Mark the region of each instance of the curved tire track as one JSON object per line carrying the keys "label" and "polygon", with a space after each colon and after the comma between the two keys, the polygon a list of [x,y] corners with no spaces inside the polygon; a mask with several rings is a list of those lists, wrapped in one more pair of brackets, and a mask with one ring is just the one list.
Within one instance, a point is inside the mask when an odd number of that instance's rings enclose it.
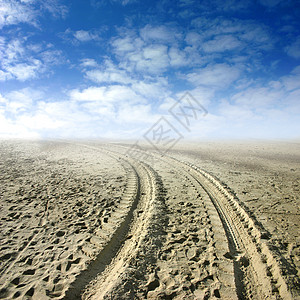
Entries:
{"label": "curved tire track", "polygon": [[154,156],[161,160],[168,161],[172,166],[177,165],[180,170],[184,169],[189,174],[193,177],[209,196],[211,201],[215,207],[223,224],[227,236],[230,252],[227,256],[234,261],[237,294],[240,298],[271,299],[292,299],[292,295],[286,283],[286,279],[283,277],[281,268],[279,263],[267,245],[268,233],[260,230],[256,220],[253,220],[239,203],[235,195],[228,191],[218,179],[194,165],[182,162],[174,158],[155,154]]}
{"label": "curved tire track", "polygon": [[226,189],[219,180],[203,170],[194,165],[181,162],[173,158],[168,158],[193,176],[208,194],[218,213],[223,224],[229,243],[229,247],[231,251],[230,255],[234,261],[234,265],[236,274],[236,284],[239,297],[261,299],[271,298],[292,299],[291,293],[288,288],[277,261],[266,244],[267,232],[261,232],[256,223],[239,204],[235,196]]}
{"label": "curved tire track", "polygon": [[96,285],[101,294],[96,294],[96,299],[101,299],[113,288],[119,276],[125,272],[128,267],[130,261],[137,253],[147,232],[147,228],[152,217],[151,210],[153,210],[161,190],[161,186],[157,175],[152,168],[144,164],[136,162],[110,150],[109,151],[102,149],[85,145],[80,145],[99,151],[105,151],[106,154],[120,160],[133,170],[134,177],[128,188],[133,192],[133,196],[123,199],[120,209],[129,209],[125,217],[113,234],[111,238],[93,261],[88,265],[87,269],[79,274],[69,290],[66,293],[63,299],[78,299],[82,296],[85,298],[93,297],[92,293],[96,290],[89,287]]}

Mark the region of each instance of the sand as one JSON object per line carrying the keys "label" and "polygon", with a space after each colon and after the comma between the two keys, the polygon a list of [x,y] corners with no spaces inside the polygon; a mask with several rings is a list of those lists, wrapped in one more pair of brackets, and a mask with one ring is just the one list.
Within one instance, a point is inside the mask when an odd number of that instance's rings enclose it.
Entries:
{"label": "sand", "polygon": [[142,151],[132,152],[128,143],[79,141],[0,141],[0,228],[0,299],[243,299],[296,299],[300,297],[299,271],[300,267],[300,203],[299,199],[300,155],[300,142],[265,142],[261,141],[243,142],[205,142],[181,143],[164,155],[144,145]]}

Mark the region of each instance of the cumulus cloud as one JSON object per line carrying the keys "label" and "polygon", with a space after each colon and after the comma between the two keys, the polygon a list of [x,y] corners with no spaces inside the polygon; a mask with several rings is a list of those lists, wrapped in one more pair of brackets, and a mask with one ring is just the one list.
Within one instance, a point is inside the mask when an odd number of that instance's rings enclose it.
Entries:
{"label": "cumulus cloud", "polygon": [[142,39],[148,42],[153,42],[153,41],[157,42],[166,43],[173,43],[177,40],[181,39],[182,36],[183,35],[174,28],[171,28],[163,25],[157,26],[146,25],[146,26],[141,29],[140,31],[140,35]]}
{"label": "cumulus cloud", "polygon": [[174,47],[171,47],[168,52],[169,58],[169,64],[174,67],[181,67],[190,64],[190,60],[188,55],[187,52],[186,52]]}
{"label": "cumulus cloud", "polygon": [[[229,43],[225,42],[227,38],[229,42],[231,38],[234,45],[244,43],[248,50],[253,49],[271,49],[274,42],[270,33],[267,26],[258,23],[253,21],[236,19],[232,18],[231,20],[221,17],[211,19],[204,17],[198,17],[192,21],[193,26],[202,32],[201,37],[206,42],[214,43],[214,41],[219,41],[223,43],[226,47],[230,47]],[[190,43],[194,40],[197,45],[197,40],[190,38]],[[214,44],[217,46],[217,43]]]}
{"label": "cumulus cloud", "polygon": [[0,137],[5,138],[38,138],[42,136],[42,130],[49,129],[51,130],[57,127],[59,116],[55,114],[51,115],[46,113],[45,111],[41,111],[39,107],[42,102],[43,104],[44,93],[26,87],[25,89],[17,90],[7,93],[5,97],[1,96],[4,104],[3,108],[0,107]]}
{"label": "cumulus cloud", "polygon": [[240,69],[234,66],[231,66],[227,64],[216,64],[210,65],[204,68],[196,70],[193,72],[186,75],[186,79],[195,85],[200,85],[212,87],[217,88],[225,88],[229,86],[233,82],[238,79],[240,73]]}
{"label": "cumulus cloud", "polygon": [[[126,71],[118,68],[110,61],[106,60],[101,67],[94,69],[86,71],[86,78],[98,83],[115,83],[128,84],[132,82],[132,79]],[[89,66],[91,66],[91,62],[89,60]],[[94,65],[95,61],[93,61]]]}
{"label": "cumulus cloud", "polygon": [[89,31],[81,30],[74,32],[74,34],[73,34],[76,39],[81,42],[85,42],[93,40],[100,40],[100,38],[99,34],[94,33]]}
{"label": "cumulus cloud", "polygon": [[298,66],[294,68],[289,75],[285,76],[282,77],[281,80],[283,84],[287,91],[291,91],[293,90],[300,89],[300,66]]}
{"label": "cumulus cloud", "polygon": [[203,36],[196,32],[192,31],[191,31],[186,34],[185,40],[188,45],[198,46],[202,43],[203,39]]}
{"label": "cumulus cloud", "polygon": [[101,36],[102,32],[106,30],[103,26],[101,29],[81,30],[74,31],[69,28],[65,30],[65,31],[58,34],[58,36],[67,42],[72,43],[72,44],[77,46],[83,44],[81,43],[94,42],[98,42],[102,40]]}
{"label": "cumulus cloud", "polygon": [[34,25],[36,25],[36,12],[31,6],[21,2],[17,1],[5,0],[1,0],[0,5],[1,3],[0,16],[0,28],[4,26],[16,24],[21,23],[28,23]]}
{"label": "cumulus cloud", "polygon": [[80,66],[84,68],[97,67],[98,65],[96,61],[96,60],[88,58],[84,58],[86,59],[82,59],[80,65]]}
{"label": "cumulus cloud", "polygon": [[[152,44],[154,45],[150,45],[137,49],[136,47],[134,51],[127,51],[127,53],[124,53],[122,61],[120,62],[120,66],[124,69],[128,70],[130,73],[135,71],[144,73],[157,74],[164,72],[167,68],[169,66],[168,47],[164,45],[160,44]],[[120,49],[117,49],[116,52],[120,52]]]}
{"label": "cumulus cloud", "polygon": [[34,90],[29,88],[24,88],[24,89],[12,91],[8,93],[5,96],[6,102],[5,111],[11,114],[18,115],[22,114],[26,112],[30,112],[33,108],[35,102],[40,100],[42,99],[43,93]]}
{"label": "cumulus cloud", "polygon": [[299,76],[299,68],[295,68],[289,76],[283,76],[277,81],[270,81],[266,83],[256,82],[252,84],[253,86],[246,88],[241,92],[236,93],[229,97],[222,100],[216,113],[218,116],[216,125],[219,126],[220,133],[224,136],[232,137],[232,131],[236,137],[262,137],[268,136],[274,138],[283,137],[292,137],[300,129],[300,125],[297,119],[300,112],[300,106],[299,99],[300,95]]}
{"label": "cumulus cloud", "polygon": [[[68,29],[59,35],[69,44],[65,48],[70,50],[70,44],[80,47],[80,57],[70,54],[72,73],[81,72],[81,78],[77,74],[73,74],[75,79],[74,86],[69,85],[59,99],[47,97],[47,93],[36,93],[32,90],[24,89],[0,94],[0,128],[4,126],[6,130],[0,129],[0,136],[5,136],[5,132],[10,131],[12,135],[18,136],[18,130],[25,136],[46,136],[55,135],[61,137],[79,136],[92,137],[104,136],[113,132],[120,134],[143,133],[145,128],[158,119],[160,113],[167,114],[171,105],[181,97],[182,91],[188,90],[210,113],[193,128],[195,135],[209,134],[215,131],[228,131],[232,128],[243,130],[255,122],[269,126],[277,118],[281,120],[299,113],[300,81],[299,66],[289,74],[276,79],[275,72],[276,64],[272,64],[274,75],[273,81],[264,82],[257,78],[258,70],[263,74],[265,66],[261,60],[265,51],[269,51],[277,42],[273,35],[274,31],[258,21],[213,16],[204,12],[201,17],[191,20],[195,6],[205,12],[212,8],[219,10],[233,10],[250,5],[248,0],[240,4],[236,0],[212,1],[181,0],[176,4],[185,9],[180,12],[181,16],[190,18],[180,21],[189,22],[188,31],[177,22],[165,24],[156,22],[138,27],[132,27],[136,19],[126,18],[126,27],[110,28],[109,35],[116,28],[117,36],[107,38],[108,34],[103,34],[106,28],[83,30]],[[29,33],[26,37],[13,25],[24,23],[39,27],[40,13],[47,11],[53,16],[63,16],[66,12],[60,12],[58,2],[51,0],[44,2],[37,0],[0,0],[3,5],[0,10],[0,27],[9,26],[15,29],[15,36],[8,34],[0,38],[0,81],[17,80],[13,84],[24,86],[23,82],[39,78],[48,71],[53,70],[53,65],[68,62],[62,51],[56,48],[59,42],[55,46],[45,42],[38,42]],[[297,60],[300,56],[299,38],[292,40],[293,31],[289,30],[291,43],[281,50]],[[122,0],[97,1],[93,0],[94,5],[106,5],[116,8],[115,4],[127,5],[134,1]],[[260,0],[263,5],[271,8],[279,4],[280,0]],[[161,7],[167,4],[164,0]],[[98,46],[99,51],[93,52]]]}
{"label": "cumulus cloud", "polygon": [[98,70],[91,70],[86,72],[86,78],[87,78],[95,82],[102,83],[120,83],[127,84],[131,82],[131,79],[127,76],[125,71],[121,70],[108,70],[104,71]]}
{"label": "cumulus cloud", "polygon": [[143,75],[148,74],[153,75],[160,74],[183,67],[187,67],[196,69],[208,63],[216,62],[220,60],[220,55],[224,55],[225,61],[237,64],[244,65],[248,64],[249,68],[253,69],[260,68],[259,51],[272,49],[274,42],[267,27],[252,21],[233,19],[230,20],[220,17],[213,19],[203,17],[192,20],[192,23],[195,29],[184,33],[174,27],[158,26],[147,25],[138,31],[121,29],[119,38],[112,39],[111,44],[114,53],[119,61],[119,66],[123,69],[129,72],[138,72]]}
{"label": "cumulus cloud", "polygon": [[162,74],[171,68],[178,68],[187,65],[193,56],[188,49],[180,49],[178,43],[177,39],[181,39],[181,43],[183,40],[182,34],[176,34],[176,30],[172,29],[168,29],[164,26],[158,27],[158,32],[156,32],[157,27],[147,26],[140,31],[140,37],[133,32],[126,32],[124,37],[114,39],[111,44],[113,48],[113,51],[120,62],[119,66],[129,72],[139,72],[139,74],[143,74],[158,75]]}
{"label": "cumulus cloud", "polygon": [[0,70],[0,81],[5,81],[10,79],[13,78],[11,73],[6,71]]}
{"label": "cumulus cloud", "polygon": [[168,52],[167,54],[168,49],[165,45],[161,45],[157,44],[159,45],[152,45],[144,48],[141,56],[136,54],[129,56],[130,61],[135,64],[137,71],[143,71],[145,70],[151,73],[159,73],[165,70],[168,66],[169,59],[168,56]]}
{"label": "cumulus cloud", "polygon": [[137,94],[141,95],[147,99],[149,103],[157,103],[163,101],[167,100],[166,99],[171,93],[169,89],[167,80],[164,78],[156,78],[156,80],[147,82],[146,80],[140,81],[136,81],[132,83],[131,87]]}
{"label": "cumulus cloud", "polygon": [[109,89],[115,89],[120,91],[125,90],[131,95],[133,103],[137,99],[143,99],[143,101],[154,102],[159,102],[170,93],[168,86],[168,81],[166,78],[158,76],[149,76],[149,75],[142,77],[134,72],[128,72],[128,70],[121,68],[110,60],[106,59],[100,64],[93,60],[84,59],[81,65],[86,78],[87,79],[101,85],[106,84],[110,85],[105,87],[96,87],[100,90],[96,90],[101,96],[103,91],[107,92],[109,86]]}
{"label": "cumulus cloud", "polygon": [[243,107],[249,107],[253,109],[258,110],[262,108],[263,107],[274,107],[272,106],[277,105],[281,102],[280,101],[284,95],[284,92],[280,89],[273,88],[269,87],[250,87],[242,92],[235,94],[232,99],[233,99],[238,106]]}
{"label": "cumulus cloud", "polygon": [[146,123],[151,123],[156,119],[154,118],[158,116],[153,115],[151,111],[152,109],[150,104],[142,104],[132,105],[124,104],[126,105],[121,105],[118,111],[117,119],[118,123],[128,124],[133,123],[131,124],[141,123],[145,124]]}
{"label": "cumulus cloud", "polygon": [[243,45],[238,39],[233,36],[229,35],[220,35],[211,40],[207,41],[201,45],[204,51],[207,52],[221,52],[230,50],[234,50],[238,48],[241,48]]}
{"label": "cumulus cloud", "polygon": [[22,138],[59,137],[79,137],[97,135],[94,127],[95,123],[98,119],[93,116],[94,111],[88,111],[77,102],[66,100],[54,102],[47,100],[45,93],[35,90],[29,88],[10,92],[0,97],[0,138]]}
{"label": "cumulus cloud", "polygon": [[140,49],[143,45],[144,44],[141,39],[132,37],[130,36],[125,36],[127,37],[122,37],[115,39],[113,39],[112,44],[114,50],[116,54],[121,56],[129,52],[132,52],[136,50],[136,49]]}
{"label": "cumulus cloud", "polygon": [[65,63],[64,56],[60,50],[54,49],[53,45],[40,43],[39,44],[31,43],[29,39],[25,38],[18,38],[10,40],[4,38],[0,40],[0,81],[6,81],[11,79],[15,79],[20,81],[24,81],[36,78],[51,68],[56,65]]}
{"label": "cumulus cloud", "polygon": [[6,69],[10,74],[18,80],[23,81],[30,79],[36,78],[38,74],[39,70],[41,70],[42,66],[41,61],[35,59],[30,63],[24,63],[16,64],[12,66],[7,66]]}
{"label": "cumulus cloud", "polygon": [[77,101],[94,101],[104,103],[119,103],[126,102],[133,103],[142,101],[143,103],[143,98],[138,95],[130,88],[125,86],[117,85],[105,87],[91,87],[81,90],[75,89],[70,91],[69,95],[72,100]]}
{"label": "cumulus cloud", "polygon": [[67,12],[66,6],[60,4],[55,0],[43,1],[39,0],[35,1],[29,1],[7,0],[1,0],[0,3],[1,8],[0,11],[0,28],[5,27],[3,26],[13,25],[21,23],[26,23],[30,24],[34,26],[38,26],[38,19],[42,16],[41,12],[46,11],[50,12],[53,16],[58,17],[64,17]]}

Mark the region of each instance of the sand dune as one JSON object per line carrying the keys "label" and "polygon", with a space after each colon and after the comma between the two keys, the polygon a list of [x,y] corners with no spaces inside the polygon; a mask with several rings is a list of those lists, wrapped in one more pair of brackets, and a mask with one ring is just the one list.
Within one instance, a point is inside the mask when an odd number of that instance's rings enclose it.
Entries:
{"label": "sand dune", "polygon": [[85,142],[40,142],[0,141],[0,183],[1,210],[0,257],[1,268],[0,277],[0,299],[209,299],[295,299],[300,296],[299,279],[300,261],[299,220],[300,210],[299,199],[300,143],[266,143],[259,142],[229,143],[211,142],[179,145],[167,154],[163,155],[146,147],[134,156],[128,154],[129,144]]}

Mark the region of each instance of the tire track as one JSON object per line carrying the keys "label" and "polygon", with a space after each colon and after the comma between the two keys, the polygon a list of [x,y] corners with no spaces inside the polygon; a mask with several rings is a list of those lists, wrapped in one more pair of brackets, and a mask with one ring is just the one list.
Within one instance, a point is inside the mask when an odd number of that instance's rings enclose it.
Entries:
{"label": "tire track", "polygon": [[216,178],[195,166],[191,165],[191,169],[198,178],[199,182],[210,196],[219,214],[227,233],[228,239],[232,249],[232,255],[235,262],[235,267],[237,270],[237,276],[244,276],[248,279],[238,278],[246,288],[243,289],[243,296],[249,298],[254,297],[257,299],[273,298],[292,299],[292,296],[282,275],[278,263],[268,247],[266,241],[268,234],[260,231],[255,222],[239,204],[235,196],[228,191]]}
{"label": "tire track", "polygon": [[[171,273],[180,275],[173,276],[180,288],[174,287],[165,297],[172,295],[190,299],[199,298],[220,297],[224,299],[237,299],[236,285],[233,265],[232,261],[226,257],[230,251],[225,232],[218,214],[208,194],[199,183],[197,179],[190,172],[167,159],[160,157],[160,161],[165,163],[168,169],[175,170],[177,176],[182,179],[177,183],[184,182],[183,187],[189,187],[190,193],[186,201],[177,203],[176,199],[168,203],[175,211],[175,218],[170,216],[176,229],[170,231],[170,238],[165,249],[168,253],[172,249],[179,253],[185,253],[172,265],[172,255],[167,255],[167,264],[173,268]],[[176,222],[176,217],[177,213],[189,216],[183,219],[179,218]],[[165,291],[160,288],[154,295],[164,295]],[[185,264],[187,271],[181,270]],[[187,240],[184,236],[183,231],[187,234]],[[195,226],[195,220],[199,223]],[[182,198],[179,194],[176,197]],[[183,226],[179,225],[183,221]],[[172,245],[176,245],[175,249]]]}
{"label": "tire track", "polygon": [[[157,249],[149,239],[151,236],[150,231],[153,230],[152,226],[153,220],[161,208],[161,204],[163,200],[162,187],[157,175],[149,166],[141,165],[137,167],[141,175],[141,196],[137,211],[136,217],[132,222],[130,231],[127,239],[120,250],[114,258],[112,262],[107,268],[87,290],[83,298],[86,299],[103,299],[112,297],[115,299],[125,299],[138,292],[135,287],[134,281],[141,281],[140,270],[144,270],[147,266],[144,265],[148,263],[149,257],[153,260]],[[139,256],[144,256],[141,262]],[[157,221],[154,221],[155,225],[157,225]],[[143,297],[141,293],[139,297]]]}
{"label": "tire track", "polygon": [[237,293],[240,298],[247,298],[264,299],[268,298],[277,299],[292,299],[292,295],[287,285],[279,263],[269,248],[267,242],[268,236],[268,232],[262,232],[257,221],[252,219],[240,204],[236,196],[226,189],[220,181],[205,171],[191,164],[182,162],[174,158],[155,154],[154,156],[160,160],[167,161],[172,165],[177,165],[180,171],[184,170],[193,177],[208,195],[216,210],[223,224],[227,236],[230,252],[226,255],[234,261],[235,277]]}
{"label": "tire track", "polygon": [[[127,193],[123,198],[118,207],[120,214],[117,218],[118,212],[109,216],[109,218],[105,215],[105,223],[98,235],[94,236],[90,240],[91,247],[87,246],[81,250],[88,256],[93,255],[93,245],[101,249],[96,258],[90,262],[86,269],[80,273],[65,294],[63,299],[79,299],[84,290],[85,287],[101,273],[116,255],[123,244],[133,219],[133,213],[137,206],[141,194],[140,187],[141,183],[140,182],[141,179],[135,167],[126,160],[121,160],[127,170],[130,170],[126,189]],[[113,226],[115,230],[108,241],[109,231],[113,230],[108,226]],[[104,153],[118,160],[120,158],[110,153]],[[85,146],[91,149],[94,147]],[[107,235],[102,233],[107,231]],[[118,223],[121,217],[122,221]],[[101,150],[96,148],[95,148],[97,151]]]}
{"label": "tire track", "polygon": [[[106,293],[109,293],[114,287],[113,283],[117,282],[118,277],[122,274],[126,273],[130,262],[141,247],[146,235],[150,221],[153,215],[151,211],[155,210],[157,200],[161,200],[161,195],[156,191],[161,191],[162,188],[156,173],[147,165],[135,162],[130,159],[121,157],[120,154],[87,145],[80,145],[95,150],[105,152],[105,154],[123,162],[133,170],[134,176],[130,182],[130,178],[127,190],[132,191],[134,196],[130,197],[124,197],[119,208],[123,210],[129,209],[123,221],[121,222],[111,238],[104,247],[95,260],[90,263],[87,269],[80,273],[71,287],[67,292],[63,299],[79,299],[83,293],[85,298],[93,297],[92,290],[94,290],[87,286],[100,285],[101,295],[96,294],[96,299],[102,299]],[[114,223],[114,218],[111,218]]]}
{"label": "tire track", "polygon": [[266,240],[268,236],[267,232],[261,232],[255,222],[239,204],[235,196],[226,189],[219,180],[196,166],[189,164],[183,163],[173,158],[167,158],[180,167],[184,167],[198,182],[208,194],[218,213],[223,224],[229,243],[229,247],[231,251],[230,255],[234,261],[234,265],[236,276],[236,284],[239,297],[261,299],[271,298],[292,299],[291,294],[283,277],[278,263],[268,247]]}
{"label": "tire track", "polygon": [[[232,261],[223,256],[229,252],[226,236],[224,231],[218,214],[207,193],[199,183],[198,180],[183,168],[172,161],[168,160],[164,157],[159,157],[159,161],[165,163],[167,169],[175,169],[177,174],[180,178],[188,180],[188,186],[193,187],[194,193],[195,201],[187,203],[188,207],[179,210],[185,214],[190,214],[192,209],[196,209],[201,215],[204,223],[199,227],[204,228],[205,239],[206,246],[201,246],[202,236],[200,240],[193,234],[194,237],[185,241],[186,238],[182,235],[182,231],[187,229],[194,225],[187,223],[187,218],[185,219],[183,228],[178,231],[181,220],[174,220],[172,221],[176,229],[170,232],[171,239],[167,242],[165,252],[176,251],[175,260],[171,262],[173,254],[163,254],[163,261],[159,262],[164,266],[166,261],[171,268],[173,275],[177,273],[174,287],[170,287],[170,283],[166,283],[170,291],[166,294],[164,290],[164,286],[163,282],[167,280],[164,274],[159,271],[150,274],[149,284],[155,285],[157,289],[151,288],[151,294],[150,298],[163,297],[173,297],[178,293],[185,297],[201,293],[205,298],[210,297],[216,297],[220,295],[229,299],[236,299],[236,289],[233,265]],[[190,273],[193,279],[192,284],[188,284],[186,277]],[[197,257],[198,249],[203,249],[204,252],[201,259]],[[202,275],[196,274],[199,264]],[[194,248],[195,254],[191,251],[187,252],[190,247]],[[198,203],[204,206],[204,211],[199,207]],[[158,172],[162,172],[162,168],[158,168]],[[178,214],[179,209],[174,208]],[[161,268],[157,267],[158,271]],[[182,268],[186,269],[185,272]]]}

